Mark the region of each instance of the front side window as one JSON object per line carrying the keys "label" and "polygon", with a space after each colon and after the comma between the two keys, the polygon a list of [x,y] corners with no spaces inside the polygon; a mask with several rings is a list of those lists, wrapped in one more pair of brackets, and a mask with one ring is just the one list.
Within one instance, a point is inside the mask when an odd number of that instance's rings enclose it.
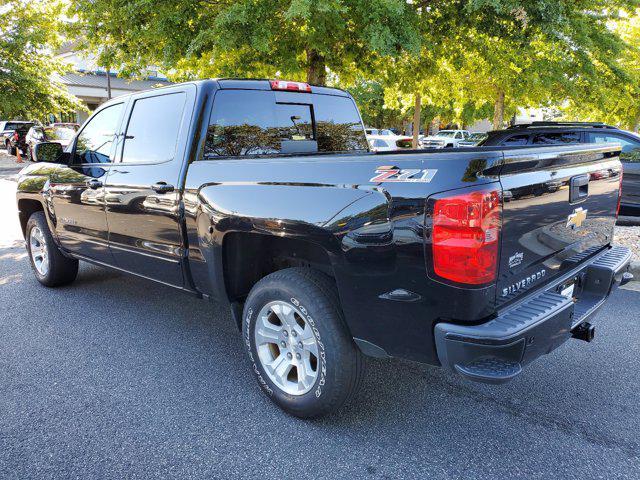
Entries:
{"label": "front side window", "polygon": [[[354,105],[349,98],[329,96],[313,96],[313,103],[277,102],[273,92],[245,90],[219,91],[216,96],[208,130],[204,153],[205,157],[262,155],[283,153],[318,152],[334,152],[356,150],[366,150],[366,138]],[[309,96],[300,97],[308,101]],[[349,104],[341,101],[346,100]]]}
{"label": "front side window", "polygon": [[185,105],[186,95],[183,91],[157,96],[140,98],[135,100],[127,126],[124,143],[122,161],[132,163],[158,163],[171,160],[175,157],[179,132]]}
{"label": "front side window", "polygon": [[640,138],[635,141],[630,138],[624,137],[620,135],[616,135],[597,132],[599,133],[590,132],[588,139],[589,143],[601,143],[620,144],[622,147],[622,151],[620,157],[621,161],[632,162],[640,162]]}
{"label": "front side window", "polygon": [[112,146],[116,136],[123,105],[124,104],[120,103],[108,107],[100,111],[88,122],[80,133],[77,138],[73,163],[79,164],[106,163],[112,162]]}
{"label": "front side window", "polygon": [[580,132],[549,132],[551,133],[546,133],[535,135],[533,139],[533,144],[538,145],[546,145],[569,144],[573,144],[580,143]]}

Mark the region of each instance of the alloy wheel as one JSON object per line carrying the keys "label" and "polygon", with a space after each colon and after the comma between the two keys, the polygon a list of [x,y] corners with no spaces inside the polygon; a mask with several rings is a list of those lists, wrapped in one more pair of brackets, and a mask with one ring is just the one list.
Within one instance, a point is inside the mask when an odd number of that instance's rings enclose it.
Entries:
{"label": "alloy wheel", "polygon": [[286,393],[292,395],[303,395],[312,389],[318,376],[319,365],[318,354],[318,341],[312,327],[298,308],[289,302],[277,300],[267,304],[262,308],[257,317],[254,335],[255,343],[260,362],[270,380]]}
{"label": "alloy wheel", "polygon": [[32,259],[34,267],[41,276],[45,276],[49,270],[49,258],[45,238],[43,233],[39,227],[35,226],[31,229],[29,238],[31,259]]}

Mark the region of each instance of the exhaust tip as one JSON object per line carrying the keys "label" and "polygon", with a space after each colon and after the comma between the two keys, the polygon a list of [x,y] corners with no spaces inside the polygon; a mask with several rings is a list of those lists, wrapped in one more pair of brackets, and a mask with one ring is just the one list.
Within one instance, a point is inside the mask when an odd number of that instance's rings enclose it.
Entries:
{"label": "exhaust tip", "polygon": [[594,339],[595,335],[595,326],[587,322],[583,322],[575,327],[571,332],[573,338],[584,341],[590,342]]}

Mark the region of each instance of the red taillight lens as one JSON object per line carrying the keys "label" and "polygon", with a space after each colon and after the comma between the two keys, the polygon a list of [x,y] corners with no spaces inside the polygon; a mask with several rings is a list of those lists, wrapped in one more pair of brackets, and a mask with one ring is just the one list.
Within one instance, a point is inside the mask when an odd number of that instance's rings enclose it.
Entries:
{"label": "red taillight lens", "polygon": [[301,82],[295,82],[280,80],[270,80],[271,90],[277,90],[292,91],[310,93],[312,92],[311,87],[309,84]]}
{"label": "red taillight lens", "polygon": [[616,219],[618,218],[620,210],[621,204],[622,193],[623,175],[623,170],[622,172],[621,170],[620,175],[619,192],[617,204],[616,213]]}
{"label": "red taillight lens", "polygon": [[495,280],[498,266],[499,238],[501,223],[501,205],[500,192],[496,190],[488,191],[484,190],[466,193],[436,200],[434,204],[432,242],[434,271],[438,276],[456,282],[477,285],[489,283]]}

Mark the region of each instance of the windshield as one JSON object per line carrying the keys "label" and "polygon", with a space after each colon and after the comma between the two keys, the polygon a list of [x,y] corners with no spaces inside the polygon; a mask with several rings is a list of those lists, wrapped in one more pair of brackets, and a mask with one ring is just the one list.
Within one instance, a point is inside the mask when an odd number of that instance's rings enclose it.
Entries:
{"label": "windshield", "polygon": [[73,128],[65,127],[55,127],[46,130],[47,137],[51,140],[70,140],[74,136],[76,132]]}
{"label": "windshield", "polygon": [[453,138],[456,132],[454,131],[448,131],[444,130],[446,131],[441,131],[436,134],[437,137],[440,137]]}
{"label": "windshield", "polygon": [[33,123],[19,122],[7,122],[5,127],[5,131],[6,130],[28,129],[34,125]]}

